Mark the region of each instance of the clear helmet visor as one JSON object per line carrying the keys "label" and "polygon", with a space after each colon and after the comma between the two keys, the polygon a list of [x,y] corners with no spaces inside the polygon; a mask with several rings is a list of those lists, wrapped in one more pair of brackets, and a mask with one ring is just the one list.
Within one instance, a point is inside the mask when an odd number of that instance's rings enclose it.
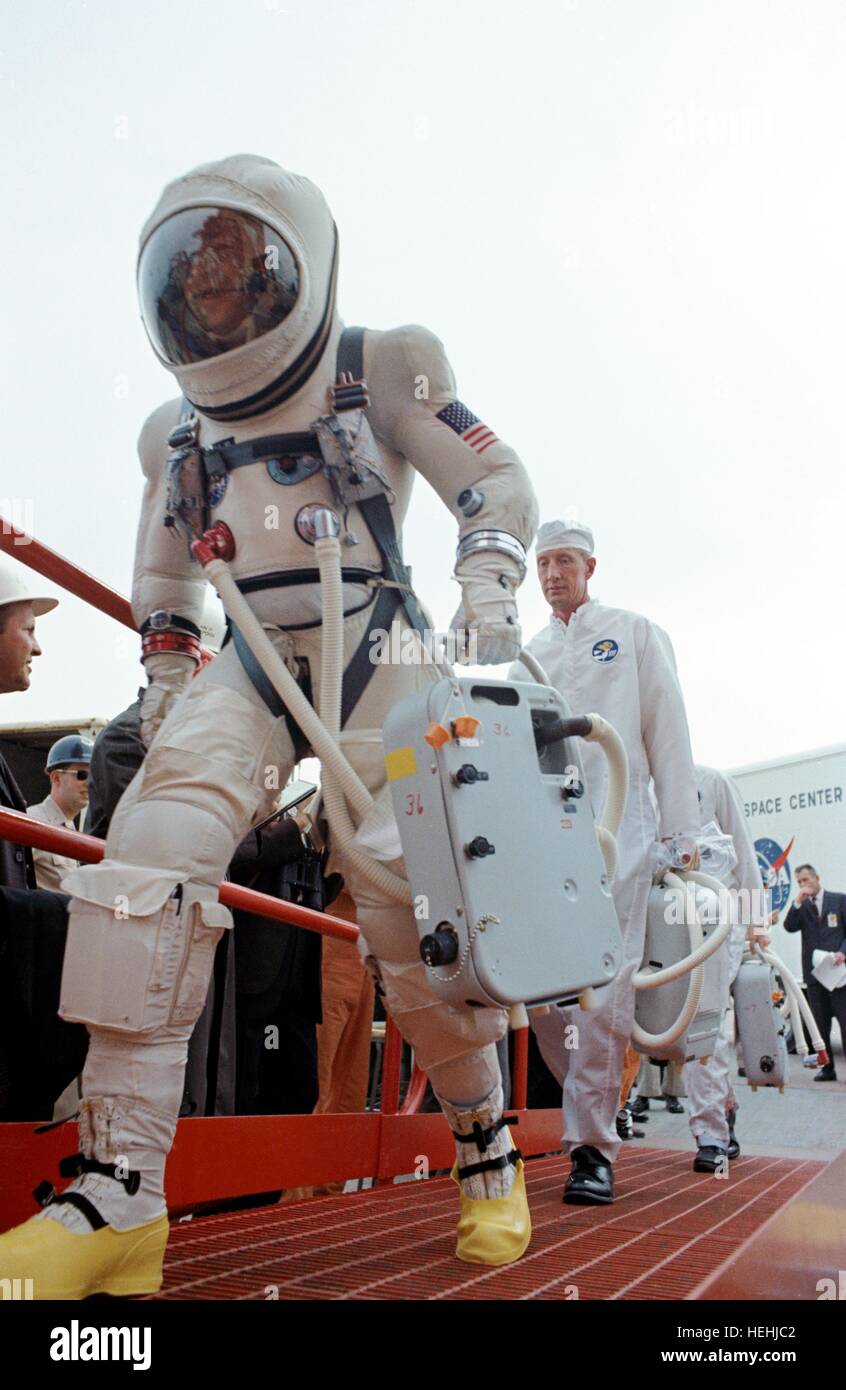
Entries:
{"label": "clear helmet visor", "polygon": [[292,251],[280,235],[260,219],[236,210],[208,206],[181,211],[166,219],[149,237],[139,261],[138,278],[142,316],[149,336],[161,357],[173,366],[201,362],[238,348],[276,328],[294,310],[300,287],[299,269]]}

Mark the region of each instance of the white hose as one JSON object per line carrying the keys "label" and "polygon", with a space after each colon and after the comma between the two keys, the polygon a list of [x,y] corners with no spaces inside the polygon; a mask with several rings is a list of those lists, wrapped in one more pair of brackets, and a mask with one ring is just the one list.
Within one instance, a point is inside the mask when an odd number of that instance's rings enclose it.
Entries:
{"label": "white hose", "polygon": [[[731,930],[731,921],[727,914],[726,921],[719,924],[711,935],[692,950],[691,954],[679,961],[661,970],[653,971],[638,971],[634,977],[635,989],[651,989],[679,978],[703,963],[723,944]],[[718,882],[707,875],[687,872],[685,876],[708,887],[719,888]],[[684,889],[684,884],[681,877],[667,870],[663,880],[668,886]],[[696,917],[699,922],[699,909],[695,908]]]}
{"label": "white hose", "polygon": [[[343,670],[343,594],[340,545],[336,536],[319,538],[315,543],[315,553],[320,574],[322,613],[319,716],[335,747],[340,734]],[[343,857],[378,889],[394,900],[410,905],[414,895],[408,882],[368,855],[354,844],[355,828],[350,818],[344,795],[344,789],[332,767],[323,774],[323,794],[329,823]]]}
{"label": "white hose", "polygon": [[[635,989],[653,989],[679,978],[686,973],[691,972],[691,979],[684,1004],[675,1023],[659,1035],[649,1035],[635,1022],[631,1039],[639,1049],[648,1053],[662,1050],[682,1036],[695,1015],[700,998],[703,978],[702,964],[723,944],[731,930],[730,916],[726,913],[726,920],[718,925],[709,938],[705,939],[700,909],[693,898],[693,914],[689,911],[691,902],[685,882],[676,874],[666,870],[663,881],[669,886],[683,891],[685,903],[688,909],[687,921],[690,937],[691,953],[680,961],[661,970],[637,971],[634,977]],[[715,878],[697,871],[688,871],[683,878],[708,888],[721,900],[721,885]]]}
{"label": "white hose", "polygon": [[617,848],[616,841],[612,833],[605,826],[595,825],[595,832],[605,863],[607,875],[610,881],[615,877],[617,865]]}
{"label": "white hose", "polygon": [[685,1034],[697,1011],[702,987],[703,971],[701,967],[692,971],[684,1005],[675,1022],[661,1034],[649,1034],[634,1020],[631,1036],[632,1041],[638,1049],[650,1056],[654,1056],[675,1042]]}
{"label": "white hose", "polygon": [[537,684],[548,686],[552,687],[552,682],[543,667],[528,649],[522,648],[519,655],[519,660],[527,669]]}
{"label": "white hose", "polygon": [[205,573],[214,585],[229,616],[241,632],[267,677],[273,685],[324,767],[334,774],[355,813],[363,819],[372,805],[372,797],[302,692],[234,582],[224,561],[214,558],[205,565]]}
{"label": "white hose", "polygon": [[[756,947],[763,960],[777,970],[784,983],[786,993],[791,1005],[790,1011],[793,1018],[795,1040],[798,1054],[802,1056],[808,1055],[808,1050],[801,1027],[800,1020],[804,1020],[808,1028],[814,1050],[818,1053],[826,1048],[820,1035],[818,1026],[805,997],[795,977],[779,956],[769,948],[763,950]],[[794,1026],[799,1023],[799,1027]]]}
{"label": "white hose", "polygon": [[605,801],[602,809],[595,824],[616,836],[623,816],[628,795],[629,775],[628,759],[621,737],[613,726],[601,716],[591,712],[587,717],[591,723],[591,731],[584,736],[586,742],[597,742],[602,749],[608,765],[608,779]]}
{"label": "white hose", "polygon": [[[662,1051],[685,1034],[697,1011],[700,999],[704,972],[701,966],[691,968],[689,985],[683,1006],[675,1021],[662,1034],[650,1034],[634,1021],[631,1037],[636,1047],[650,1055]],[[687,909],[687,922],[691,953],[679,966],[694,959],[704,942],[704,931],[694,896],[691,913],[691,902],[685,891],[684,898]],[[635,988],[654,988],[668,979],[668,970],[649,973],[641,971],[634,976]],[[667,874],[667,880],[674,879],[675,883],[668,886],[684,887],[675,875]],[[685,970],[678,970],[671,978],[677,978]],[[638,983],[639,976],[643,978],[643,983]]]}

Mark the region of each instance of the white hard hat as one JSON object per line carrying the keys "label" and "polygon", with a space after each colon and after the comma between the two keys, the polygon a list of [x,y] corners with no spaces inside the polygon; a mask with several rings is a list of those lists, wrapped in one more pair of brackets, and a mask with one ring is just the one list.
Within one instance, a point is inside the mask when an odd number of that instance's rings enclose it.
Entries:
{"label": "white hard hat", "polygon": [[0,607],[15,603],[31,602],[35,616],[40,616],[50,611],[58,605],[58,599],[42,594],[33,594],[28,588],[17,572],[5,566],[0,566]]}
{"label": "white hard hat", "polygon": [[589,556],[594,555],[594,538],[591,528],[573,517],[545,522],[539,527],[536,543],[536,556],[548,551],[568,548],[583,550]]}

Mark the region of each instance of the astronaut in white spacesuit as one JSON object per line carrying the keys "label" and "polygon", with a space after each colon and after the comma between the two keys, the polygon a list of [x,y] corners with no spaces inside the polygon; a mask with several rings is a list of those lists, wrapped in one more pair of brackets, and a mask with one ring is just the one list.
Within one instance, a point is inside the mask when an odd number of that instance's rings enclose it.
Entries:
{"label": "astronaut in white spacesuit", "polygon": [[713,822],[723,834],[731,836],[737,863],[720,877],[728,891],[727,898],[732,914],[732,929],[721,949],[728,955],[726,1009],[712,1055],[704,1064],[697,1059],[685,1064],[684,1080],[689,1102],[691,1130],[698,1146],[693,1165],[695,1172],[723,1172],[726,1158],[738,1157],[740,1150],[735,1134],[735,1122],[738,1106],[732,1083],[735,1060],[733,1020],[728,992],[737,975],[747,942],[765,948],[769,943],[766,899],[754,844],[737,789],[731,779],[716,769],[697,764],[696,771],[703,827]]}
{"label": "astronaut in white spacesuit", "polygon": [[[307,743],[235,625],[222,653],[193,680],[206,581],[188,547],[213,523],[225,523],[235,548],[230,574],[315,709],[321,682],[321,592],[313,547],[320,523],[338,535],[343,549],[343,752],[368,790],[376,795],[386,780],[378,729],[392,704],[440,675],[429,663],[388,665],[370,660],[371,632],[427,627],[397,543],[416,470],[429,481],[459,525],[456,576],[462,586],[463,626],[474,634],[481,663],[512,661],[521,647],[514,599],[537,522],[534,494],[517,455],[461,403],[440,341],[422,327],[345,331],[336,309],[337,232],[325,200],[315,185],[263,158],[241,155],[199,167],[168,185],[141,236],[139,287],[144,322],[154,351],[184,394],[155,410],[142,429],[139,451],[146,480],[132,595],[149,681],[141,727],[150,752],[112,818],[104,862],[71,872],[63,886],[73,895],[60,1013],[90,1026],[75,1182],[31,1221],[0,1238],[0,1275],[35,1277],[35,1297],[77,1298],[93,1292],[138,1293],[158,1289],[168,1226],[163,1191],[165,1159],[174,1137],[188,1039],[205,1000],[215,946],[232,919],[216,895],[234,849],[251,825],[266,815]],[[461,1207],[457,1255],[496,1265],[519,1257],[531,1236],[521,1162],[504,1123],[496,1044],[507,1028],[504,1010],[454,1009],[436,999],[425,980],[412,908],[390,900],[352,865],[339,863],[358,909],[363,948],[396,1022],[431,1081],[456,1138]]]}
{"label": "astronaut in white spacesuit", "polygon": [[[612,893],[624,942],[624,962],[614,981],[599,992],[599,1006],[593,1013],[555,1007],[530,1016],[544,1060],[563,1086],[564,1146],[573,1161],[563,1200],[576,1204],[605,1204],[614,1200],[612,1165],[621,1146],[615,1124],[625,1054],[634,1021],[634,974],[642,964],[653,847],[659,836],[667,845],[667,858],[681,869],[695,861],[699,811],[686,715],[669,639],[664,631],[639,614],[601,604],[589,597],[588,586],[596,565],[592,531],[577,520],[543,523],[538,533],[536,552],[539,580],[552,612],[549,624],[526,645],[574,712],[596,712],[612,723],[622,739],[629,759],[629,794],[617,838],[618,862]],[[603,804],[607,766],[595,744],[583,748],[584,772],[594,812]],[[526,679],[525,668],[518,664],[509,673],[512,679]],[[652,778],[659,816],[649,793]]]}

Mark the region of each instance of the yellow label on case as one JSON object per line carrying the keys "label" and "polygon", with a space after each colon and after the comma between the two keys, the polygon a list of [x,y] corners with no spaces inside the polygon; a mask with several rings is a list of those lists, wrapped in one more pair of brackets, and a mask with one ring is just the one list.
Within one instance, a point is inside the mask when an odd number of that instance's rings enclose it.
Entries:
{"label": "yellow label on case", "polygon": [[413,746],[409,745],[392,751],[385,756],[385,763],[388,781],[391,782],[415,775],[417,771],[416,755]]}

